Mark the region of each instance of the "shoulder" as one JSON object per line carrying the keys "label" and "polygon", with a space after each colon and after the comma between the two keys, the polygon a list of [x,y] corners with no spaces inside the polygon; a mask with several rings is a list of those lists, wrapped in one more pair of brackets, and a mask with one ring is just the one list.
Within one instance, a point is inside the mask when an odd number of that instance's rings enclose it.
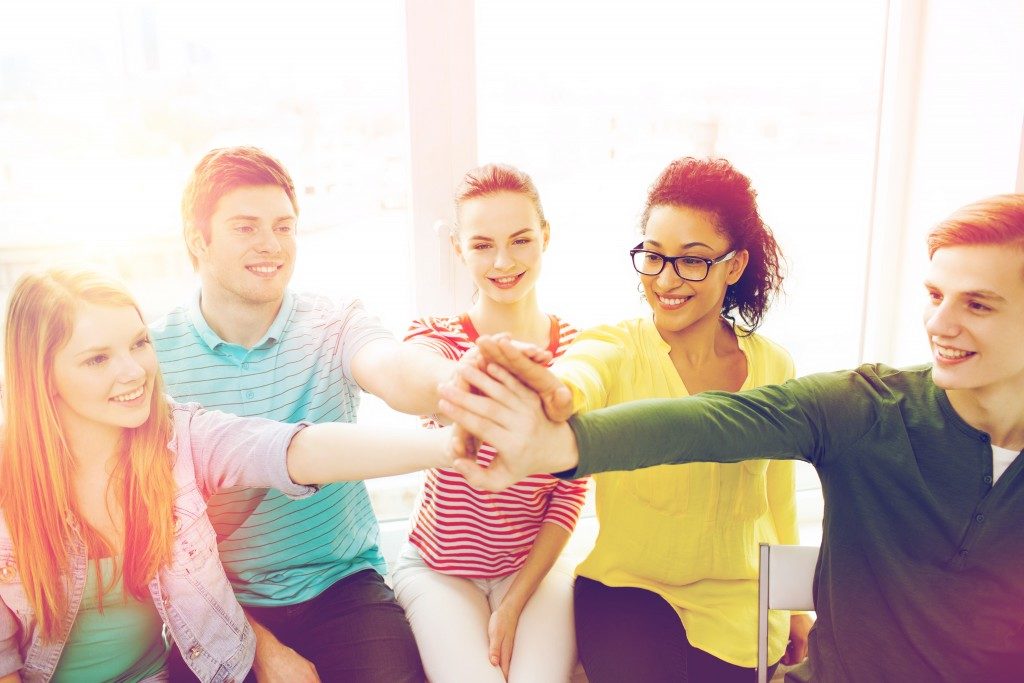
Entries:
{"label": "shoulder", "polygon": [[452,315],[448,316],[432,316],[415,319],[410,323],[405,335],[406,340],[419,336],[427,336],[439,338],[455,337],[465,339],[467,336],[461,321],[462,315]]}
{"label": "shoulder", "polygon": [[785,348],[767,337],[752,332],[749,336],[739,337],[741,346],[754,361],[775,366],[793,367],[793,359]]}
{"label": "shoulder", "polygon": [[187,307],[179,306],[162,316],[149,323],[150,334],[154,344],[165,344],[177,338],[186,336],[191,333],[192,324],[189,319]]}

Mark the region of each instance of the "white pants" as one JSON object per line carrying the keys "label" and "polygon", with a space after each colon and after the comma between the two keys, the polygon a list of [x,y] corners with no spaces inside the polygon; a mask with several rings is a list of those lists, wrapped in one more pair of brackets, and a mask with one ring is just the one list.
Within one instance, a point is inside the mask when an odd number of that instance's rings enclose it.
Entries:
{"label": "white pants", "polygon": [[[498,607],[518,573],[494,579],[470,579],[437,572],[424,563],[415,547],[405,544],[392,576],[396,599],[405,610],[415,636],[426,674],[431,683],[505,682],[501,668],[490,664],[487,627],[492,611]],[[550,682],[564,683],[570,679],[577,663],[573,611],[573,576],[556,564],[540,584],[519,617],[510,666],[509,682],[537,683]]]}

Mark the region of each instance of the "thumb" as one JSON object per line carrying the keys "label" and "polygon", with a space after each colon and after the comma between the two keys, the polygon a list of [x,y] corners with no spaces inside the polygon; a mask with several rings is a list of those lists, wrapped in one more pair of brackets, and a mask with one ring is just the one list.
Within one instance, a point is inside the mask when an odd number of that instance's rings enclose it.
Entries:
{"label": "thumb", "polygon": [[558,422],[565,421],[572,415],[573,401],[572,392],[564,384],[560,384],[552,390],[546,391],[542,397],[542,402],[545,413],[549,420]]}

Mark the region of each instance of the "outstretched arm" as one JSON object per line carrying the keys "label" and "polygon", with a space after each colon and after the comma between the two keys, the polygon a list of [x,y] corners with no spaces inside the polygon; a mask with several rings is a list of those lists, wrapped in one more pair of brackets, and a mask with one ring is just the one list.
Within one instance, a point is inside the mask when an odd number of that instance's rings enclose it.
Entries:
{"label": "outstretched arm", "polygon": [[351,481],[402,474],[425,469],[450,466],[450,459],[446,452],[448,430],[425,430],[413,427],[402,429],[381,429],[373,426],[345,423],[320,423],[306,427],[293,436],[287,450],[287,464],[288,474],[294,483],[306,485],[342,481]]}

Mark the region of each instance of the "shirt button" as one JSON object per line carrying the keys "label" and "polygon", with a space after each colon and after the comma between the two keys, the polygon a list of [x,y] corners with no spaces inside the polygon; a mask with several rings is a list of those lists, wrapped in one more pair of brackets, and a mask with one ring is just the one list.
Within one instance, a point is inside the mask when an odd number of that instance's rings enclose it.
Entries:
{"label": "shirt button", "polygon": [[250,363],[248,362],[244,362],[241,364],[241,368],[244,370],[248,370],[250,367]]}
{"label": "shirt button", "polygon": [[984,521],[985,518],[983,514],[977,514],[975,518],[976,522],[980,523]]}
{"label": "shirt button", "polygon": [[250,390],[245,392],[245,398],[248,399],[252,399],[254,396],[254,392]]}
{"label": "shirt button", "polygon": [[987,443],[989,439],[988,435],[984,434],[980,435],[979,440],[983,443]]}
{"label": "shirt button", "polygon": [[0,582],[7,583],[11,583],[15,580],[17,573],[15,566],[11,564],[7,564],[0,568]]}
{"label": "shirt button", "polygon": [[968,550],[965,548],[961,548],[958,554],[962,557],[966,557],[968,554]]}
{"label": "shirt button", "polygon": [[194,645],[189,649],[188,654],[189,659],[195,659],[201,653],[201,649],[198,645]]}
{"label": "shirt button", "polygon": [[993,479],[991,475],[986,475],[984,478],[984,483],[989,484],[991,484]]}

